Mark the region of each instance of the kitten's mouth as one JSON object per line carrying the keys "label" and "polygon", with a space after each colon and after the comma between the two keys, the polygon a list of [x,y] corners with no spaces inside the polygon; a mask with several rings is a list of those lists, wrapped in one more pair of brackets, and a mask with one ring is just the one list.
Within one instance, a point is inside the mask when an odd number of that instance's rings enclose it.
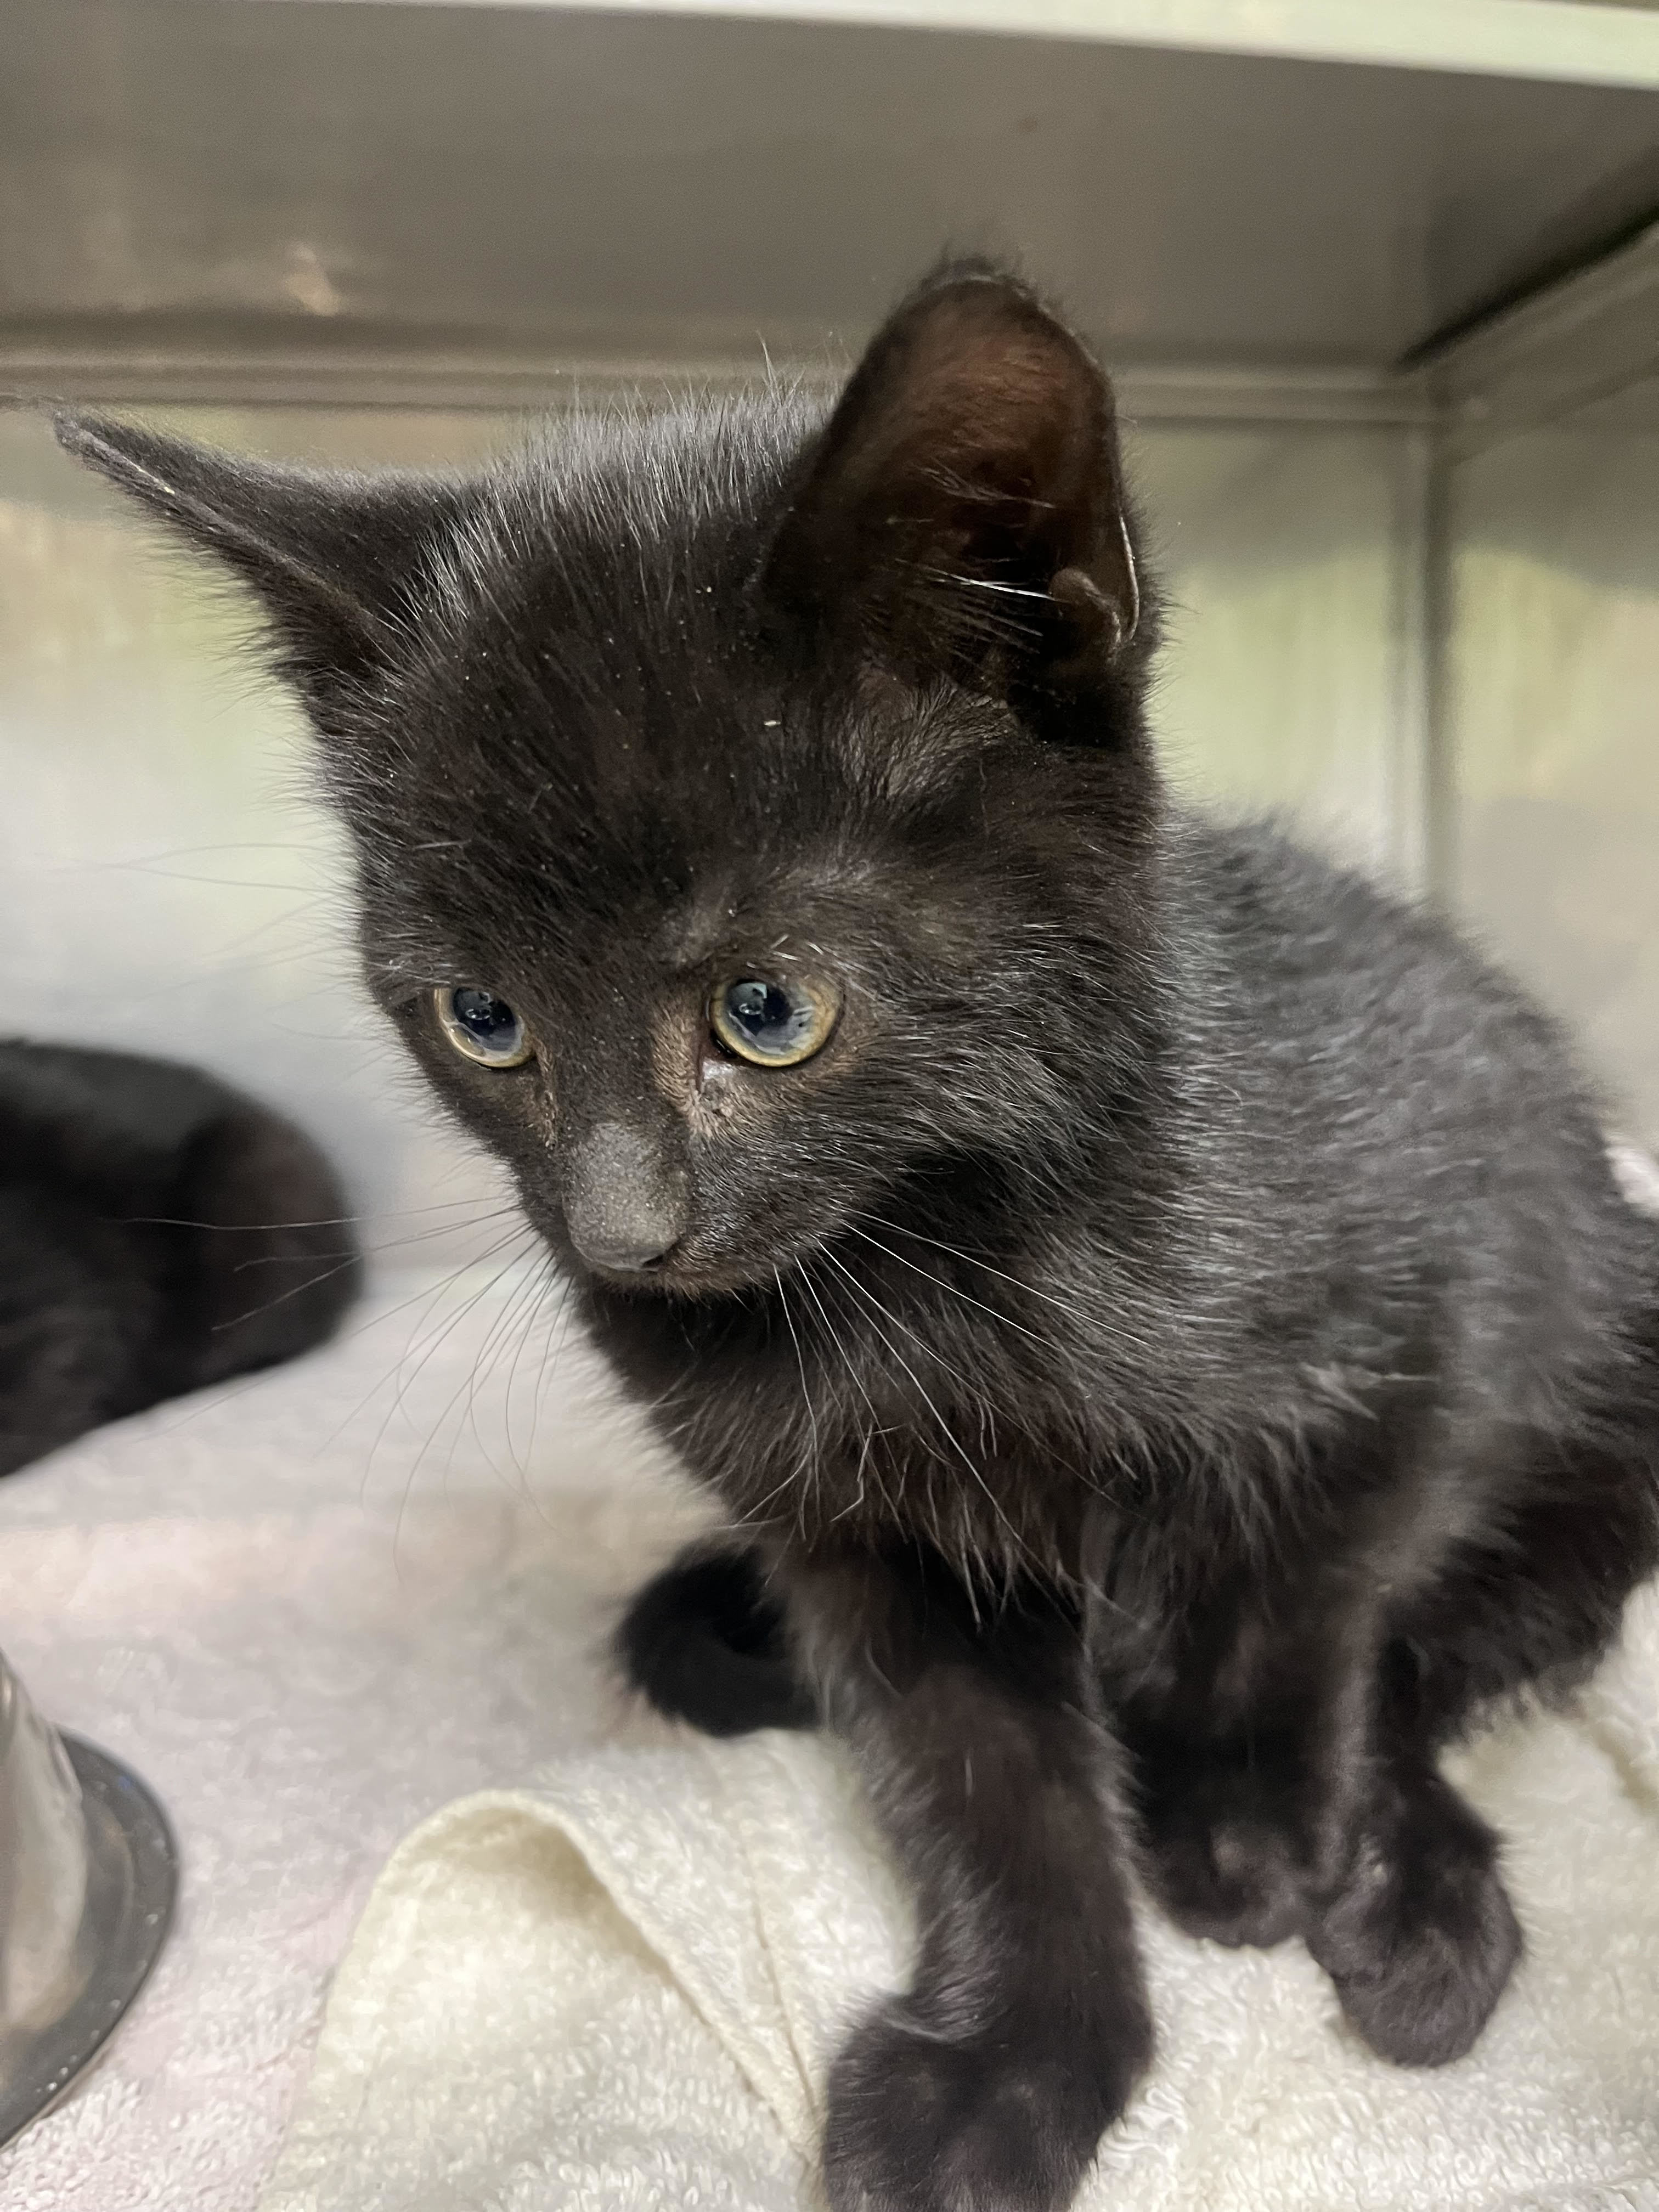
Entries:
{"label": "kitten's mouth", "polygon": [[823,1248],[829,1232],[822,1222],[804,1227],[756,1252],[712,1248],[696,1227],[661,1251],[612,1255],[582,1249],[574,1240],[562,1215],[532,1203],[526,1207],[543,1239],[566,1271],[599,1291],[633,1300],[705,1304],[771,1291],[781,1277],[788,1281],[799,1264]]}
{"label": "kitten's mouth", "polygon": [[[703,1256],[676,1249],[635,1265],[619,1266],[571,1251],[574,1264],[593,1285],[608,1291],[634,1297],[699,1303],[733,1296],[769,1282],[774,1273],[773,1262]],[[563,1250],[570,1251],[568,1245],[560,1239]]]}
{"label": "kitten's mouth", "polygon": [[666,1269],[629,1273],[591,1267],[586,1271],[594,1285],[611,1293],[641,1300],[652,1299],[666,1303],[708,1304],[751,1290],[770,1276],[746,1269],[689,1268],[672,1273]]}
{"label": "kitten's mouth", "polygon": [[645,1264],[624,1268],[596,1261],[574,1250],[566,1237],[550,1239],[558,1253],[598,1289],[636,1299],[702,1304],[771,1290],[781,1276],[787,1281],[798,1261],[818,1247],[820,1237],[804,1235],[797,1243],[761,1255],[720,1254],[677,1247]]}

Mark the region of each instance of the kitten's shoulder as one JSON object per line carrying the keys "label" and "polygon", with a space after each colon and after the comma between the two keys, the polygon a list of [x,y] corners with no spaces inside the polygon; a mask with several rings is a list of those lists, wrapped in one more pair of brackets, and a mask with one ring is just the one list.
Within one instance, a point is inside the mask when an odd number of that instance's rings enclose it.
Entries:
{"label": "kitten's shoulder", "polygon": [[1321,855],[1273,817],[1231,819],[1192,808],[1172,808],[1166,829],[1166,890],[1179,923],[1224,939],[1238,957],[1297,970],[1386,967],[1450,968],[1498,981],[1464,932],[1425,905],[1358,867]]}
{"label": "kitten's shoulder", "polygon": [[1172,813],[1168,832],[1166,896],[1176,936],[1185,944],[1189,974],[1206,978],[1211,1007],[1230,1006],[1249,1034],[1304,1060],[1345,1066],[1350,1080],[1362,1080],[1364,1069],[1398,1082],[1413,1062],[1420,1075],[1435,1065],[1447,1094],[1471,1087],[1475,1062],[1543,1077],[1552,1090],[1572,1096],[1583,1089],[1571,1048],[1558,1024],[1453,921],[1353,868],[1316,854],[1273,820],[1229,821],[1188,809]]}

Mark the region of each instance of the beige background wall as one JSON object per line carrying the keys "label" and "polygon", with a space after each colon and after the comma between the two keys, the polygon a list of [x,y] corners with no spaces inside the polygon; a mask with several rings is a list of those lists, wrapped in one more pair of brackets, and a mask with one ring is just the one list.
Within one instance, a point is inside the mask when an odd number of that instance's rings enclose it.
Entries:
{"label": "beige background wall", "polygon": [[1549,427],[1505,441],[1455,471],[1450,510],[1453,544],[1446,731],[1452,793],[1451,862],[1459,906],[1492,944],[1571,1023],[1606,1084],[1613,1117],[1650,1144],[1659,1140],[1659,410],[1650,381]]}

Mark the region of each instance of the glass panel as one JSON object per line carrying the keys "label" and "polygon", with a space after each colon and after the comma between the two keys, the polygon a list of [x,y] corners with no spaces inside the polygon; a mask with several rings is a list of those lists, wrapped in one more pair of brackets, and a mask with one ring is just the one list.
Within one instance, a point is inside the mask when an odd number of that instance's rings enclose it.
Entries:
{"label": "glass panel", "polygon": [[1145,433],[1133,442],[1133,477],[1147,513],[1155,567],[1165,587],[1167,646],[1155,700],[1155,723],[1176,787],[1240,812],[1285,811],[1315,840],[1352,860],[1408,882],[1419,864],[1419,789],[1409,612],[1416,547],[1412,445],[1401,434],[1378,430],[1179,427]]}
{"label": "glass panel", "polygon": [[1515,438],[1463,465],[1454,481],[1453,623],[1449,662],[1449,721],[1456,801],[1455,879],[1461,904],[1499,953],[1568,1020],[1610,1091],[1615,1112],[1632,1135],[1659,1139],[1659,410],[1656,383],[1586,409],[1569,422]]}

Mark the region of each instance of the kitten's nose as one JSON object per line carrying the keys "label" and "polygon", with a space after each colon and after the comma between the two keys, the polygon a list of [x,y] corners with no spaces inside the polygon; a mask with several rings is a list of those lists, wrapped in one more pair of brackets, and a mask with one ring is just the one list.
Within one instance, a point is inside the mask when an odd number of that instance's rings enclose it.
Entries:
{"label": "kitten's nose", "polygon": [[665,1257],[683,1235],[688,1218],[688,1180],[683,1167],[642,1133],[615,1121],[597,1123],[579,1143],[565,1170],[564,1208],[568,1232],[579,1254],[592,1266],[617,1272],[643,1272]]}

